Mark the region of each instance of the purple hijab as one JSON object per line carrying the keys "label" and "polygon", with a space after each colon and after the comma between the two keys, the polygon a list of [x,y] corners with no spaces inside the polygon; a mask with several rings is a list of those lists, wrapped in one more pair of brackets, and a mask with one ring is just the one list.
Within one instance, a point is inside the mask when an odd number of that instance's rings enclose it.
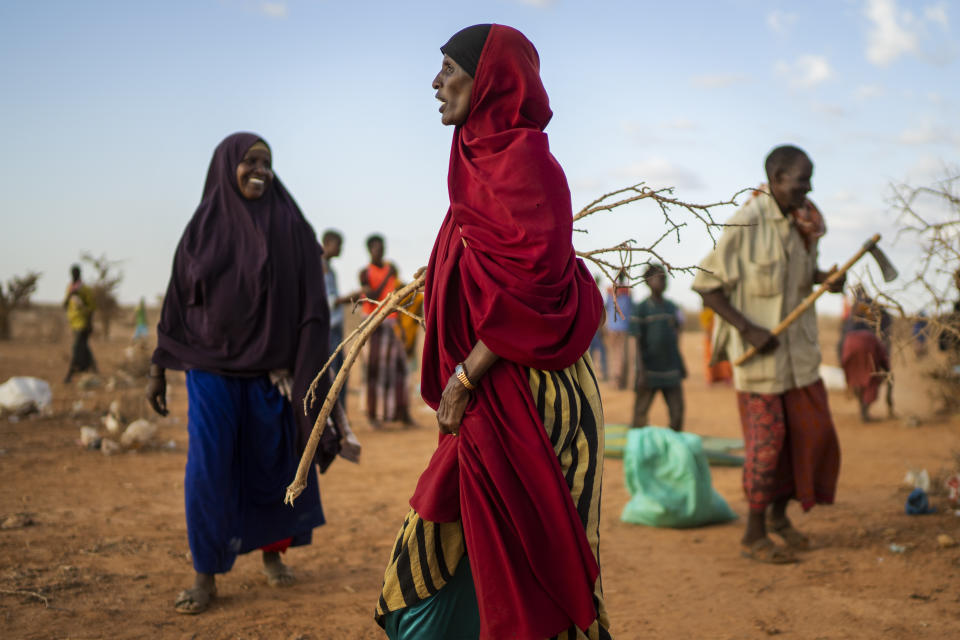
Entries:
{"label": "purple hijab", "polygon": [[[181,370],[198,369],[225,375],[256,376],[281,368],[293,372],[293,406],[302,449],[321,405],[319,401],[307,417],[301,410],[303,395],[328,356],[329,316],[321,258],[322,251],[313,230],[277,176],[258,200],[247,200],[239,191],[235,169],[252,145],[263,138],[253,133],[234,133],[223,140],[215,150],[208,171],[203,196],[178,245],[158,327],[158,345],[152,360],[162,367]],[[318,451],[318,461],[324,470],[338,450],[338,435],[328,428]],[[318,398],[325,397],[329,382],[318,389]]]}

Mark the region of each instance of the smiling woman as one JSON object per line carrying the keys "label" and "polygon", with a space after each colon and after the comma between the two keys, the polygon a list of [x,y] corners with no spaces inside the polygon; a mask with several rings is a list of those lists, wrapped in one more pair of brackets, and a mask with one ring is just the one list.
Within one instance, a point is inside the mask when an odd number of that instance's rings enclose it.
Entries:
{"label": "smiling woman", "polygon": [[271,156],[269,147],[262,141],[257,141],[247,151],[237,166],[236,172],[238,186],[241,193],[247,200],[255,200],[259,198],[268,190],[272,183],[274,175],[271,168]]}
{"label": "smiling woman", "polygon": [[[184,488],[188,537],[196,576],[193,587],[180,592],[175,601],[176,612],[194,614],[205,611],[216,594],[215,574],[229,572],[238,554],[262,548],[264,571],[270,586],[286,586],[294,577],[279,557],[288,547],[310,544],[313,528],[325,523],[315,473],[309,474],[308,488],[292,510],[283,504],[285,485],[292,478],[319,407],[308,416],[292,408],[302,406],[303,394],[327,357],[329,319],[320,249],[314,233],[294,201],[271,169],[271,149],[254,133],[236,133],[224,139],[213,153],[201,202],[179,242],[158,328],[158,346],[153,356],[147,398],[158,413],[167,414],[165,368],[186,370],[189,444]],[[335,433],[329,429],[317,459],[324,470],[338,450]]]}

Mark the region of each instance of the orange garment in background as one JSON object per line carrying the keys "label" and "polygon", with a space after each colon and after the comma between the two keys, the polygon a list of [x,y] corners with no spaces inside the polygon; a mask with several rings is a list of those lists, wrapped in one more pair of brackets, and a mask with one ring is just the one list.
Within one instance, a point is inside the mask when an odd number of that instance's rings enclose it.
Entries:
{"label": "orange garment in background", "polygon": [[732,367],[729,361],[721,361],[711,366],[712,352],[712,335],[714,320],[714,313],[712,309],[708,308],[704,308],[700,313],[699,319],[705,335],[704,342],[704,355],[705,375],[707,383],[711,384],[722,381],[728,382],[732,381]]}
{"label": "orange garment in background", "polygon": [[[397,288],[397,282],[396,269],[390,262],[384,261],[383,265],[379,267],[373,264],[369,264],[366,269],[367,281],[369,288],[376,291],[387,278],[387,283],[377,300],[382,300]],[[368,315],[374,312],[376,308],[376,303],[364,301],[363,306],[364,313]],[[396,312],[387,317],[395,318]]]}
{"label": "orange garment in background", "polygon": [[[396,334],[403,344],[406,353],[408,357],[412,357],[416,346],[417,332],[420,326],[416,319],[406,314],[400,314],[395,329]],[[403,307],[409,314],[413,314],[417,316],[423,316],[423,292],[409,295],[400,302]],[[398,283],[396,288],[401,288],[405,285]]]}

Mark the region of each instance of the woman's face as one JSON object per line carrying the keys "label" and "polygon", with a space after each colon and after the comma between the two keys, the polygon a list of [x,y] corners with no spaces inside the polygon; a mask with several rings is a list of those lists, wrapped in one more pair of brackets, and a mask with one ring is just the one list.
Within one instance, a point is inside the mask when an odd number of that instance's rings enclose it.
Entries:
{"label": "woman's face", "polygon": [[470,102],[474,79],[465,71],[449,56],[444,55],[441,70],[433,80],[432,87],[437,90],[436,97],[441,103],[440,109],[442,125],[462,125],[467,119],[470,109]]}
{"label": "woman's face", "polygon": [[249,149],[238,165],[236,172],[239,191],[246,199],[255,200],[261,197],[271,185],[273,178],[273,173],[271,167],[270,151],[258,145]]}

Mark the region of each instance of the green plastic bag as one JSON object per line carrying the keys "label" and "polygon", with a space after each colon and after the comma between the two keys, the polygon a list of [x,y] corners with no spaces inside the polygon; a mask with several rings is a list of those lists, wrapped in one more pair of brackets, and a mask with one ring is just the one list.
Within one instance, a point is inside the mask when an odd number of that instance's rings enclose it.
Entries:
{"label": "green plastic bag", "polygon": [[738,518],[724,500],[712,487],[710,468],[703,450],[701,438],[695,434],[673,431],[667,428],[649,426],[629,431],[624,452],[624,467],[627,487],[632,497],[623,510],[621,518],[624,522],[660,527],[685,528],[729,521]]}

